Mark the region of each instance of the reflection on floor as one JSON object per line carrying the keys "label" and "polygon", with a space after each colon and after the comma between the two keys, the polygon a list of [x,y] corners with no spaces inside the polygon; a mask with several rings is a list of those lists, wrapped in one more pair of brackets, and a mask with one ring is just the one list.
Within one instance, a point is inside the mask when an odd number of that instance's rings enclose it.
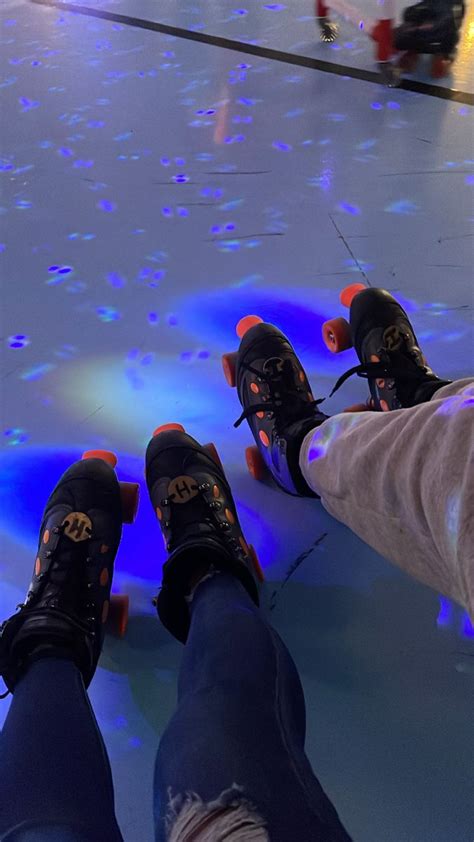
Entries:
{"label": "reflection on floor", "polygon": [[[466,724],[471,714],[473,630],[462,610],[402,575],[327,515],[317,502],[284,497],[276,488],[255,484],[246,473],[242,449],[251,441],[245,428],[232,429],[240,408],[221,376],[220,355],[236,347],[235,322],[250,311],[276,323],[288,334],[304,362],[317,396],[327,395],[338,376],[355,361],[352,351],[334,359],[321,342],[321,323],[339,313],[338,290],[352,279],[391,289],[409,311],[430,362],[440,374],[453,378],[471,374],[472,350],[472,109],[465,105],[300,68],[194,42],[13,0],[4,4],[1,32],[2,78],[2,274],[4,289],[2,520],[0,613],[5,617],[20,600],[29,580],[41,507],[56,476],[87,447],[116,449],[122,478],[142,481],[144,446],[157,424],[179,420],[197,439],[216,442],[234,489],[244,529],[258,550],[268,578],[263,601],[295,657],[304,685],[308,707],[308,754],[354,838],[371,842],[463,842],[471,837],[473,816],[469,779],[473,746]],[[125,642],[109,639],[91,693],[112,760],[119,818],[127,842],[151,840],[151,782],[155,748],[174,704],[180,648],[158,625],[150,601],[159,583],[164,549],[144,493],[136,529],[126,528],[114,586],[131,594],[133,616]],[[195,28],[212,26],[212,31],[298,51],[300,38],[315,44],[306,20],[312,4],[257,4],[241,16],[227,3],[118,0],[113,9]],[[328,413],[365,398],[364,383],[351,382],[326,404]],[[468,28],[454,82],[468,91]],[[339,44],[354,64],[360,37]],[[314,547],[285,582],[288,572],[299,556]]]}

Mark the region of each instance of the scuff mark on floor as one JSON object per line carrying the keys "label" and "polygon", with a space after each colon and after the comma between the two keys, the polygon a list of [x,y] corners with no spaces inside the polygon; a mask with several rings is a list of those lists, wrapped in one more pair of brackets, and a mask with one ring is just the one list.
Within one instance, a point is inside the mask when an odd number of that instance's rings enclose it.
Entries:
{"label": "scuff mark on floor", "polygon": [[295,572],[306,559],[324,540],[327,537],[328,533],[324,532],[314,541],[310,548],[299,555],[286,571],[285,576],[278,589],[274,590],[270,598],[269,610],[272,611],[276,606],[278,597],[285,586]]}

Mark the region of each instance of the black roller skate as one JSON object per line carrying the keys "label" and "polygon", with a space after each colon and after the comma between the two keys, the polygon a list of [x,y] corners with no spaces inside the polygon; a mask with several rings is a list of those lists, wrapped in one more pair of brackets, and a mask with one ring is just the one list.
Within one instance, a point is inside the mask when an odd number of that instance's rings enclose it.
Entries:
{"label": "black roller skate", "polygon": [[422,24],[428,22],[439,16],[448,7],[455,7],[455,14],[461,17],[461,21],[465,11],[465,5],[463,0],[429,0],[420,0],[420,2],[408,7],[403,10],[403,23]]}
{"label": "black roller skate", "polygon": [[[110,451],[89,451],[63,474],[47,502],[39,534],[39,543],[30,586],[24,603],[18,606],[19,611],[3,623],[0,629],[0,672],[9,691],[13,692],[15,686],[30,663],[38,658],[51,656],[72,658],[81,671],[86,687],[90,684],[96,668],[103,641],[105,624],[109,617],[110,595],[114,564],[122,533],[122,521],[133,523],[138,503],[138,484],[118,482],[114,469],[117,459]],[[127,621],[128,597],[113,597],[112,617],[116,632],[123,635]]]}
{"label": "black roller skate", "polygon": [[401,69],[411,72],[415,69],[420,54],[429,54],[433,56],[431,68],[431,75],[435,78],[440,78],[447,73],[450,65],[454,59],[465,9],[463,0],[424,0],[404,10],[402,24],[394,29],[394,48],[404,53],[399,62]]}
{"label": "black roller skate", "polygon": [[308,432],[321,424],[328,417],[317,409],[322,400],[314,400],[306,374],[287,337],[273,325],[265,323],[258,316],[247,316],[238,323],[236,330],[241,341],[239,351],[224,355],[223,360],[224,373],[229,385],[236,386],[243,412],[234,427],[247,420],[257,445],[246,450],[246,460],[250,473],[257,479],[262,479],[268,470],[279,486],[288,493],[297,496],[317,496],[306,484],[299,467],[299,454],[302,441]]}
{"label": "black roller skate", "polygon": [[331,395],[354,373],[368,379],[371,397],[369,407],[376,410],[387,411],[413,406],[430,400],[435,391],[450,382],[437,377],[430,368],[421,350],[412,326],[406,313],[399,303],[384,289],[368,288],[361,284],[352,284],[342,291],[340,298],[342,305],[350,308],[350,325],[341,317],[326,322],[323,326],[323,339],[332,352],[337,353],[354,346],[361,364],[353,367],[338,380]]}
{"label": "black roller skate", "polygon": [[202,446],[178,424],[167,424],[156,429],[146,451],[146,478],[151,502],[161,527],[166,550],[170,555],[163,569],[162,587],[155,602],[161,622],[179,640],[184,643],[188,636],[190,621],[187,599],[195,579],[211,565],[216,569],[228,571],[241,581],[254,602],[258,605],[259,601],[256,580],[263,581],[263,573],[253,546],[247,544],[242,533],[231,490],[215,447],[212,443]]}

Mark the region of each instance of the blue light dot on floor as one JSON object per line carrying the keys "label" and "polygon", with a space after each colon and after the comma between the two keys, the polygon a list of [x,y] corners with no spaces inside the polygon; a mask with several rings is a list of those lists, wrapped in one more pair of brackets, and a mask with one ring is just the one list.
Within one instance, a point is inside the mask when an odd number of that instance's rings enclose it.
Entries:
{"label": "blue light dot on floor", "polygon": [[108,200],[103,199],[105,200],[100,200],[97,204],[97,208],[107,213],[110,213],[116,210],[116,204]]}
{"label": "blue light dot on floor", "polygon": [[7,341],[10,348],[14,349],[18,349],[26,347],[30,344],[31,341],[27,335],[21,334],[17,334],[9,337]]}
{"label": "blue light dot on floor", "polygon": [[359,207],[350,204],[346,202],[339,202],[338,208],[342,211],[351,215],[360,215],[361,211]]}

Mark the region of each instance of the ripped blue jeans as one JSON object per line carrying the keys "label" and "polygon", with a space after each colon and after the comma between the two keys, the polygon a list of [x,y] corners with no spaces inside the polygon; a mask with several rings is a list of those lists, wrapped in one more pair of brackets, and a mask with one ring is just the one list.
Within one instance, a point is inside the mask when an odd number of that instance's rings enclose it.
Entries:
{"label": "ripped blue jeans", "polygon": [[[213,842],[216,838],[239,842],[351,842],[313,772],[304,751],[305,709],[303,692],[296,668],[283,642],[253,604],[240,583],[227,574],[219,574],[199,584],[191,605],[191,629],[184,651],[179,678],[177,708],[161,740],[157,753],[154,787],[155,838],[157,842]],[[78,669],[71,661],[49,658],[33,663],[16,688],[0,741],[0,841],[10,842],[118,842],[123,839],[115,817],[112,779],[105,747]]]}

